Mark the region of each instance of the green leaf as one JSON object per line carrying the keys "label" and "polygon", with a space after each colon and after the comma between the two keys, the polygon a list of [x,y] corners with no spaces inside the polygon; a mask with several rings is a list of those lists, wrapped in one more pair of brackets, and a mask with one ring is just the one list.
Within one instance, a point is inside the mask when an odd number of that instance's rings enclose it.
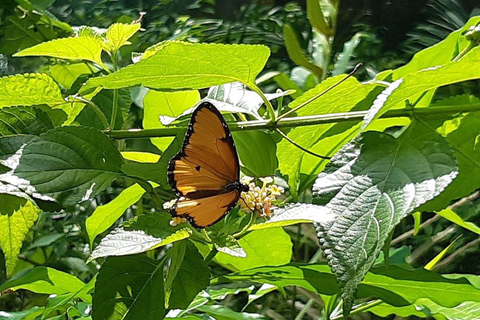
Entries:
{"label": "green leaf", "polygon": [[[300,115],[306,115],[325,114],[339,112],[346,112],[352,109],[367,96],[369,87],[359,83],[355,78],[350,78],[331,91],[326,93],[320,98],[313,101],[299,111]],[[305,153],[284,139],[278,144],[277,151],[277,155],[279,163],[279,169],[283,176],[288,177],[288,182],[292,193],[296,196],[300,177],[300,169]],[[291,139],[305,148],[309,149],[324,138],[334,134],[352,136],[345,128],[334,132],[331,131],[335,124],[322,124],[324,125],[313,127],[301,127],[292,129],[288,134]],[[324,81],[289,104],[289,108],[292,109],[305,103],[340,81],[345,78],[345,75],[330,78]],[[337,144],[331,144],[329,153],[323,155],[327,156],[331,155],[342,146]]]}
{"label": "green leaf", "polygon": [[294,90],[294,92],[290,94],[293,99],[295,99],[302,95],[304,93],[302,89],[292,80],[290,78],[287,74],[281,73],[273,77],[274,80],[278,85],[281,89],[287,91]]}
{"label": "green leaf", "polygon": [[46,104],[50,106],[65,103],[58,86],[49,75],[38,73],[28,74],[0,77],[0,107],[24,105],[25,106]]}
{"label": "green leaf", "polygon": [[307,223],[328,221],[333,217],[330,209],[324,206],[304,203],[296,203],[298,204],[288,205],[283,208],[275,209],[273,215],[266,222],[252,225],[248,230],[257,230],[276,227],[281,227],[301,223]]}
{"label": "green leaf", "polygon": [[[471,178],[480,175],[480,150],[475,149],[475,142],[478,131],[478,124],[480,120],[480,115],[477,111],[471,113],[463,114],[451,120],[447,120],[437,128],[437,132],[444,136],[453,148],[458,162],[459,170],[459,175],[449,187],[440,195],[420,208],[420,210],[427,211],[435,211],[440,210],[449,205],[452,200],[462,198],[474,192],[478,187],[478,182]],[[429,124],[434,128],[438,122],[430,120]]]}
{"label": "green leaf", "polygon": [[333,157],[323,173],[319,175],[313,188],[314,194],[329,200],[327,207],[331,209],[335,217],[331,220],[317,224],[317,230],[321,245],[342,289],[344,315],[348,315],[353,302],[353,296],[358,285],[374,262],[390,233],[403,217],[422,204],[436,196],[446,188],[457,175],[458,171],[453,150],[442,136],[418,122],[413,122],[397,140],[388,134],[376,132],[366,132],[350,143],[346,145]]}
{"label": "green leaf", "polygon": [[[94,197],[109,186],[114,179],[119,175],[122,162],[121,156],[114,144],[108,137],[95,130],[82,127],[64,127],[51,130],[26,144],[21,146],[11,158],[15,176],[28,182],[24,192],[35,195],[37,193],[51,197],[65,206],[74,205],[81,201],[85,201]],[[0,146],[2,141],[7,138],[0,138]]]}
{"label": "green leaf", "polygon": [[[355,50],[358,46],[362,40],[362,38],[368,37],[368,34],[362,32],[358,32],[349,40],[344,43],[342,52],[338,56],[335,62],[334,68],[331,75],[336,75],[341,74],[346,72],[351,60],[353,54],[354,54]],[[318,0],[308,0],[310,1],[318,3]]]}
{"label": "green leaf", "polygon": [[24,289],[37,293],[46,294],[56,294],[58,295],[68,293],[75,293],[81,290],[85,287],[84,283],[73,275],[50,268],[40,266],[27,271],[18,273],[13,277],[2,285],[0,287],[0,291],[3,291],[7,289],[11,289],[15,290]]}
{"label": "green leaf", "polygon": [[172,262],[170,269],[174,268],[174,260],[176,266],[178,269],[173,278],[173,281],[171,285],[171,292],[168,301],[168,307],[171,309],[183,309],[187,308],[200,291],[206,289],[209,284],[210,271],[202,256],[194,245],[189,241],[182,241],[177,243],[173,246],[178,245],[183,246],[182,252],[175,256],[172,256]]}
{"label": "green leaf", "polygon": [[[125,121],[128,117],[132,101],[131,100],[130,92],[126,89],[117,90],[117,101],[118,111],[116,115],[115,129],[123,129]],[[92,108],[83,104],[81,110],[75,120],[83,126],[93,127],[100,130],[105,129],[104,124],[93,110]],[[113,90],[102,90],[91,99],[99,108],[106,117],[109,123],[111,120],[113,105]]]}
{"label": "green leaf", "polygon": [[325,20],[325,16],[322,10],[319,0],[307,0],[307,16],[309,21],[313,28],[320,33],[326,36],[327,38],[333,36],[334,34],[333,30],[328,26]]}
{"label": "green leaf", "polygon": [[392,74],[393,80],[396,80],[410,73],[419,71],[423,69],[434,67],[448,63],[457,55],[468,46],[470,42],[461,34],[480,21],[480,17],[471,17],[468,21],[462,28],[451,33],[447,38],[435,45],[427,48],[415,54],[411,61],[404,66],[394,70]]}
{"label": "green leaf", "polygon": [[163,319],[165,311],[165,303],[163,277],[163,264],[138,254],[137,256],[121,257],[108,257],[100,270],[95,286],[95,293],[93,301],[93,310],[92,317],[95,319],[152,320]]}
{"label": "green leaf", "polygon": [[15,268],[19,253],[26,235],[37,219],[40,210],[33,202],[29,201],[27,203],[11,214],[0,214],[0,230],[4,230],[0,234],[0,246],[4,254],[6,261],[6,266],[7,276],[12,275]]}
{"label": "green leaf", "polygon": [[459,238],[461,237],[459,236],[456,238],[444,249],[431,260],[426,264],[424,268],[427,270],[434,270],[435,267],[438,262],[440,262],[451,249]]}
{"label": "green leaf", "polygon": [[[239,240],[239,243],[245,251],[247,255],[245,258],[240,257],[236,257],[220,252],[215,257],[215,261],[228,269],[237,271],[262,266],[268,266],[281,265],[289,262],[292,255],[292,243],[290,238],[286,232],[281,228],[273,228],[271,229],[259,230],[251,232]],[[264,240],[268,238],[268,242]]]}
{"label": "green leaf", "polygon": [[[238,154],[242,164],[247,174],[254,177],[263,177],[273,175],[278,167],[278,161],[276,156],[276,144],[271,135],[267,133],[259,131],[245,131],[241,132],[234,132],[233,135]],[[252,152],[252,150],[257,150],[262,152]]]}
{"label": "green leaf", "polygon": [[41,314],[43,310],[43,308],[39,308],[38,305],[23,311],[15,312],[3,312],[5,311],[0,312],[0,320],[30,320],[36,318],[36,316]]}
{"label": "green leaf", "polygon": [[[143,128],[148,129],[163,128],[164,126],[160,121],[160,116],[168,116],[174,118],[200,101],[200,95],[197,90],[170,92],[165,92],[150,90],[149,91],[144,98],[143,103],[144,107]],[[163,138],[152,138],[150,139],[155,146],[163,152],[174,139],[170,137],[165,137]]]}
{"label": "green leaf", "polygon": [[151,88],[180,90],[199,89],[221,84],[238,81],[248,84],[254,84],[255,78],[263,68],[271,51],[266,46],[258,45],[197,44],[178,42],[165,42],[160,45],[155,53],[149,57],[107,76],[90,79],[87,83],[85,89],[100,86],[107,89],[115,89],[140,85]]}
{"label": "green leaf", "polygon": [[474,223],[465,221],[451,209],[449,208],[442,210],[443,211],[436,212],[436,214],[452,222],[461,227],[480,235],[480,227],[479,227],[475,224]]}
{"label": "green leaf", "polygon": [[441,306],[424,297],[416,301],[415,304],[403,307],[396,307],[383,303],[367,310],[381,317],[387,317],[392,314],[403,317],[415,316],[420,317],[432,317],[442,315],[448,319],[457,320],[476,320],[480,311],[480,303],[472,301],[465,301],[457,306],[449,308]]}
{"label": "green leaf", "polygon": [[53,124],[48,114],[40,109],[33,107],[21,106],[23,107],[8,107],[0,108],[0,136],[14,135],[19,134],[26,134],[39,135],[53,128]]}
{"label": "green leaf", "polygon": [[222,320],[264,320],[269,319],[264,316],[256,313],[237,312],[225,306],[219,305],[205,305],[198,308],[199,311],[204,312],[215,319]]}
{"label": "green leaf", "polygon": [[159,154],[155,154],[147,152],[124,151],[121,152],[121,153],[124,159],[142,163],[157,163],[160,158]]}
{"label": "green leaf", "polygon": [[117,219],[121,217],[126,210],[140,199],[145,192],[145,190],[137,184],[135,184],[123,190],[115,199],[104,205],[97,207],[91,216],[88,217],[85,223],[87,232],[89,239],[90,246],[93,247],[93,242],[96,236],[108,229]]}
{"label": "green leaf", "polygon": [[94,62],[106,69],[103,64],[101,58],[102,46],[100,41],[92,37],[70,37],[68,38],[57,39],[41,43],[32,47],[23,50],[13,55],[14,57],[37,56],[45,56],[63,59],[74,60],[85,60]]}
{"label": "green leaf", "polygon": [[419,94],[435,89],[441,86],[480,78],[480,75],[476,71],[480,66],[480,48],[476,47],[469,52],[462,58],[459,61],[446,63],[445,65],[427,69],[405,75],[404,77],[394,82],[388,87],[366,115],[363,123],[362,128],[366,128],[372,121],[376,119],[388,110],[394,108],[400,108],[405,107],[405,102],[414,103]]}
{"label": "green leaf", "polygon": [[[387,273],[384,267],[375,268],[368,272],[363,282],[358,286],[358,298],[376,298],[395,306],[404,306],[415,303],[419,298],[427,298],[444,307],[454,307],[464,302],[467,296],[470,301],[480,302],[480,290],[471,285],[468,281],[462,278],[458,279],[448,279],[436,273],[422,269],[404,269],[396,265],[390,265]],[[338,293],[339,289],[328,266],[323,264],[307,264],[292,263],[283,266],[255,268],[219,277],[211,281],[211,285],[240,281],[250,281],[258,283],[268,283],[277,287],[294,286],[299,286],[310,291],[326,295],[333,295]],[[450,295],[444,295],[446,289]]]}
{"label": "green leaf", "polygon": [[105,36],[106,40],[104,46],[107,51],[114,52],[118,51],[122,46],[132,44],[128,41],[140,28],[140,23],[127,24],[115,23],[110,26],[107,30]]}
{"label": "green leaf", "polygon": [[67,89],[71,89],[73,85],[78,78],[83,75],[88,75],[92,74],[92,71],[96,69],[83,62],[82,63],[64,64],[57,64],[50,66],[50,73],[53,78],[64,87]]}
{"label": "green leaf", "polygon": [[298,65],[306,68],[310,70],[319,78],[321,78],[323,74],[323,69],[311,62],[308,57],[304,53],[296,34],[293,28],[290,25],[286,24],[283,27],[283,34],[288,55],[293,62]]}
{"label": "green leaf", "polygon": [[124,228],[118,228],[101,240],[100,244],[93,251],[89,259],[92,260],[101,257],[125,255],[140,253],[187,238],[191,235],[191,229],[184,224],[176,226],[170,226],[170,216],[165,213],[158,213],[154,214],[150,214],[137,217],[125,223]]}

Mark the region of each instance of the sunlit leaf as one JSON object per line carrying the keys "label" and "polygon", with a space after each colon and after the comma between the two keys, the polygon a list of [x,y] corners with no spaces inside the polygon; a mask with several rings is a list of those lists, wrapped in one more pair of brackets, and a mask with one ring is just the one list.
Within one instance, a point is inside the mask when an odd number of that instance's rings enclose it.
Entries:
{"label": "sunlit leaf", "polygon": [[344,315],[348,314],[353,303],[353,296],[357,286],[372,265],[390,233],[403,217],[444,190],[458,174],[456,161],[452,150],[444,138],[420,123],[413,124],[397,139],[387,134],[376,132],[366,132],[350,143],[344,146],[331,160],[325,171],[318,176],[313,189],[316,195],[330,200],[327,205],[336,217],[332,220],[317,224],[317,229],[320,243],[341,287],[344,304]]}
{"label": "sunlit leaf", "polygon": [[28,106],[45,104],[50,106],[65,103],[58,86],[49,75],[38,73],[34,73],[30,74],[19,74],[0,78],[0,107],[9,106]]}

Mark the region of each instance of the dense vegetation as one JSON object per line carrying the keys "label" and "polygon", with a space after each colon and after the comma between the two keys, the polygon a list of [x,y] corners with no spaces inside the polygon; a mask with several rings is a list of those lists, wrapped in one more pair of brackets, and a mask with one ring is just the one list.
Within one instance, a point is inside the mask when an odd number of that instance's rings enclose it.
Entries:
{"label": "dense vegetation", "polygon": [[[186,1],[134,2],[128,1],[6,0],[0,6],[0,284],[0,319],[153,319],[172,318],[209,319],[342,319],[394,318],[479,319],[480,309],[479,209],[480,167],[479,138],[480,20],[473,2],[444,0],[377,5],[335,0],[263,5],[247,1]],[[246,200],[256,197],[254,213],[241,203],[218,223],[201,231],[180,220],[172,220],[165,206],[176,197],[167,180],[168,161],[181,149],[192,107],[209,100],[223,111],[237,146],[243,179],[251,184]],[[352,76],[351,72],[359,62],[364,65]]]}

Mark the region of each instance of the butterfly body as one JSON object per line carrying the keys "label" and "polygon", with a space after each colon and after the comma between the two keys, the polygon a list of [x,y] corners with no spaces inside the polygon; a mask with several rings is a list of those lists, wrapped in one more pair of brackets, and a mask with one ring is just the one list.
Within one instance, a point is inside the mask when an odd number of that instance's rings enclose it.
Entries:
{"label": "butterfly body", "polygon": [[239,180],[240,170],[239,161],[232,136],[224,119],[220,112],[210,102],[203,102],[193,113],[187,131],[181,151],[170,161],[167,174],[170,185],[176,192],[179,198],[170,210],[171,216],[186,218],[194,227],[203,228],[215,223],[225,216],[235,205],[240,197],[241,192],[248,190],[248,186],[242,184]]}

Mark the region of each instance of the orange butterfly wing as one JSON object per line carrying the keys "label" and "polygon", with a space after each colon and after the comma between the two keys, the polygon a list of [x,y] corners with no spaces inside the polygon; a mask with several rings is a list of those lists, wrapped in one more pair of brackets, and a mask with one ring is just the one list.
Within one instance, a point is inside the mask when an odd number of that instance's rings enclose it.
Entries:
{"label": "orange butterfly wing", "polygon": [[210,103],[204,101],[194,112],[190,121],[182,149],[169,163],[168,174],[169,183],[181,198],[171,210],[171,215],[187,218],[195,227],[202,228],[213,224],[222,218],[235,204],[239,198],[241,190],[245,189],[239,182],[239,162],[233,139],[225,121],[219,111]]}

